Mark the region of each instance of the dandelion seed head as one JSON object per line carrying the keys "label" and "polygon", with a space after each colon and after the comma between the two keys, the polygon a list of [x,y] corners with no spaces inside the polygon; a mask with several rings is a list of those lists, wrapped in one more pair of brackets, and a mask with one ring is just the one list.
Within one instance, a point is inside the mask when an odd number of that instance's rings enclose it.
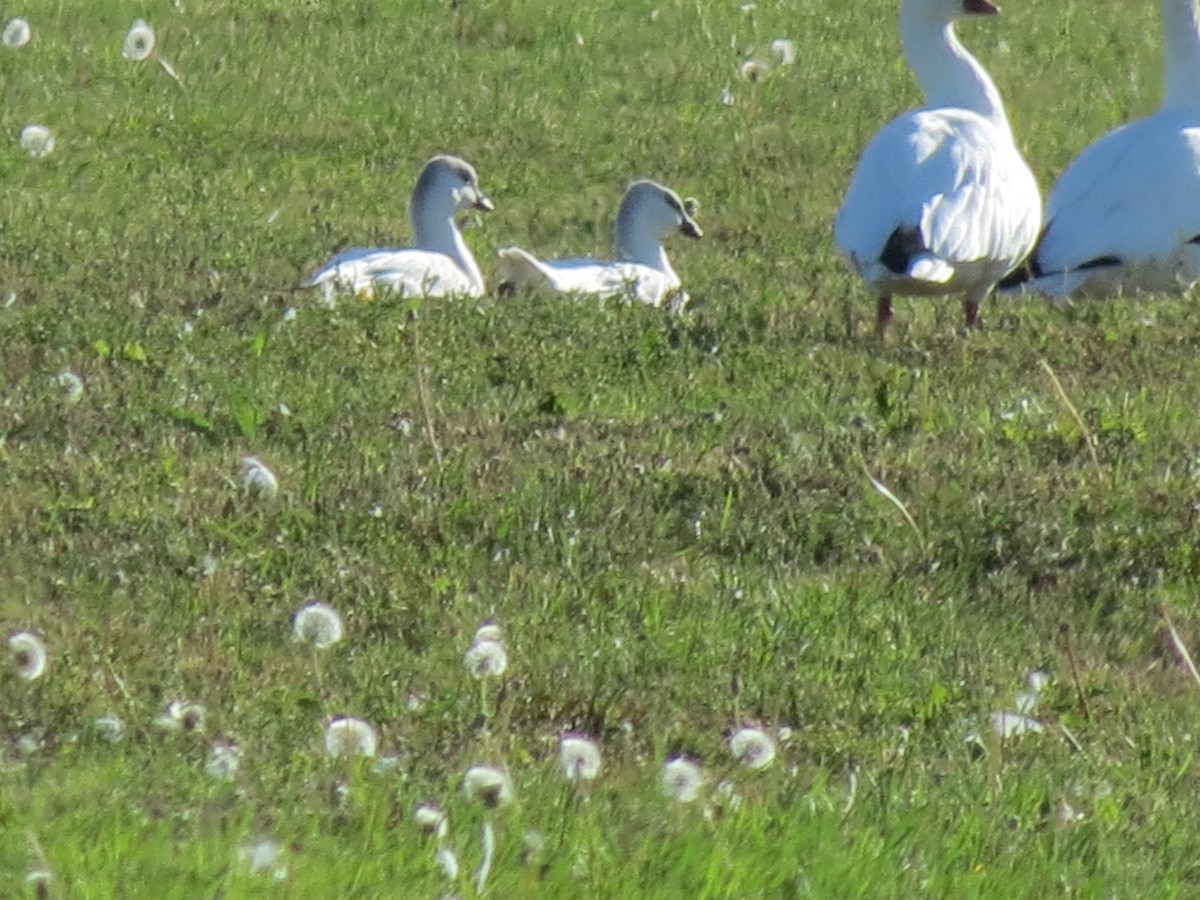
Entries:
{"label": "dandelion seed head", "polygon": [[736,760],[751,769],[764,769],[774,761],[776,754],[776,745],[770,736],[759,728],[740,728],[729,739],[730,751]]}
{"label": "dandelion seed head", "polygon": [[504,805],[511,800],[513,792],[512,781],[506,770],[498,766],[483,764],[470,766],[464,777],[464,789],[470,798],[479,800],[485,807],[494,808]]}
{"label": "dandelion seed head", "polygon": [[478,627],[473,637],[472,643],[493,642],[503,643],[504,640],[503,631],[499,625],[492,621],[486,621]]}
{"label": "dandelion seed head", "polygon": [[378,743],[376,731],[370,724],[363,720],[349,717],[338,717],[328,723],[325,733],[325,746],[327,754],[334,758],[360,756],[372,758],[376,756]]}
{"label": "dandelion seed head", "polygon": [[95,731],[100,738],[109,743],[119,743],[124,739],[125,727],[121,718],[114,714],[105,714],[94,719],[92,724]]}
{"label": "dandelion seed head", "polygon": [[414,813],[414,821],[423,833],[434,836],[440,840],[445,838],[448,832],[448,817],[445,811],[433,804],[426,803],[418,806]]}
{"label": "dandelion seed head", "polygon": [[45,672],[48,662],[48,655],[44,642],[35,634],[25,631],[13,633],[8,639],[8,647],[10,663],[18,676],[25,681],[32,681],[41,677]]}
{"label": "dandelion seed head", "polygon": [[268,838],[262,838],[239,849],[239,856],[248,867],[252,873],[261,873],[269,871],[276,882],[285,879],[287,874],[287,868],[282,862],[284,854],[284,848],[278,841]]}
{"label": "dandelion seed head", "polygon": [[568,735],[561,738],[559,760],[563,776],[569,780],[593,780],[598,776],[602,763],[600,751],[596,743],[585,736]]}
{"label": "dandelion seed head", "polygon": [[30,42],[32,35],[31,28],[25,19],[17,17],[9,20],[6,24],[0,37],[0,41],[6,46],[14,49],[23,47]]}
{"label": "dandelion seed head", "polygon": [[438,865],[447,879],[451,881],[457,881],[459,874],[459,865],[457,857],[453,850],[447,847],[440,847],[435,854],[435,859]]}
{"label": "dandelion seed head", "polygon": [[235,743],[229,742],[214,745],[211,749],[205,765],[205,773],[216,780],[231,781],[236,777],[243,755],[243,750]]}
{"label": "dandelion seed head", "polygon": [[136,19],[131,26],[124,39],[122,56],[132,61],[145,61],[153,52],[156,41],[155,31],[143,19]]}
{"label": "dandelion seed head", "polygon": [[749,58],[742,61],[739,65],[738,72],[741,77],[752,82],[756,82],[761,80],[766,77],[770,70],[770,66],[767,62],[760,60]]}
{"label": "dandelion seed head", "polygon": [[40,124],[29,124],[22,129],[19,136],[19,143],[22,148],[35,158],[45,157],[53,151],[56,145],[55,139],[49,128]]}
{"label": "dandelion seed head", "polygon": [[669,797],[683,803],[690,803],[696,799],[703,784],[703,773],[699,765],[687,759],[680,757],[665,762],[662,771],[662,785],[665,792]]}
{"label": "dandelion seed head", "polygon": [[507,668],[508,662],[507,651],[500,641],[486,640],[473,644],[464,655],[463,661],[466,668],[475,679],[495,678],[503,675]]}
{"label": "dandelion seed head", "polygon": [[278,490],[278,481],[276,475],[256,456],[247,456],[242,458],[241,462],[243,473],[243,486],[249,493],[257,495],[265,499],[269,499],[275,496]]}
{"label": "dandelion seed head", "polygon": [[24,882],[27,887],[31,888],[35,897],[39,898],[46,898],[50,897],[52,875],[48,869],[35,869],[28,872],[25,877]]}
{"label": "dandelion seed head", "polygon": [[1027,677],[1027,689],[1036,695],[1040,693],[1050,681],[1050,677],[1048,673],[1040,669],[1036,669],[1031,671]]}
{"label": "dandelion seed head", "polygon": [[794,64],[796,57],[796,51],[794,42],[789,39],[784,38],[780,38],[772,41],[770,45],[771,52],[774,54],[779,64],[784,66]]}
{"label": "dandelion seed head", "polygon": [[319,650],[327,649],[343,639],[343,625],[340,615],[328,604],[315,600],[309,602],[298,610],[293,621],[293,635],[295,640]]}
{"label": "dandelion seed head", "polygon": [[200,733],[204,732],[206,711],[203,705],[187,700],[177,700],[170,701],[164,714],[155,720],[155,724],[167,731],[180,731],[190,733]]}
{"label": "dandelion seed head", "polygon": [[82,398],[84,391],[84,383],[80,376],[67,368],[54,376],[54,383],[63,389],[67,402],[72,404],[76,403]]}
{"label": "dandelion seed head", "polygon": [[727,87],[720,92],[718,100],[722,106],[733,106],[735,102],[735,97],[731,90]]}

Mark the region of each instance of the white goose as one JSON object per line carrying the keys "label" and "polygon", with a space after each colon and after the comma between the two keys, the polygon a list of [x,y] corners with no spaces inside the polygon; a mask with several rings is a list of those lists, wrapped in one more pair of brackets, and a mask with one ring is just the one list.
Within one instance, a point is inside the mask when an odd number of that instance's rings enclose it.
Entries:
{"label": "white goose", "polygon": [[602,297],[623,296],[657,307],[679,292],[682,282],[670,264],[662,244],[663,237],[676,232],[694,238],[702,237],[702,230],[676,193],[652,181],[636,181],[627,189],[619,209],[615,232],[616,261],[607,262],[586,258],[540,260],[518,247],[501,248],[499,272],[501,284],[513,287],[541,288],[551,292]]}
{"label": "white goose", "polygon": [[1200,29],[1194,0],[1163,0],[1161,5],[1164,30],[1165,96],[1156,113],[1109,132],[1084,150],[1061,175],[1047,200],[1046,227],[1030,264],[1030,280],[1021,287],[1060,299],[1073,294],[1100,297],[1142,291],[1184,291],[1200,277]]}
{"label": "white goose", "polygon": [[481,191],[475,170],[463,160],[452,156],[436,156],[423,167],[414,189],[409,210],[415,245],[406,249],[356,248],[341,252],[324,265],[309,281],[309,285],[320,287],[326,302],[332,302],[336,293],[345,292],[370,297],[379,286],[406,296],[430,297],[452,295],[479,297],[485,292],[483,276],[454,219],[455,214],[466,209],[491,211],[494,205]]}
{"label": "white goose", "polygon": [[927,295],[963,294],[966,325],[975,325],[979,305],[1000,279],[1025,258],[1036,242],[1041,220],[1041,199],[1034,176],[1016,148],[999,93],[984,69],[956,38],[953,23],[968,15],[993,15],[999,10],[988,0],[901,0],[899,15],[904,54],[926,97],[926,106],[897,117],[881,129],[864,150],[835,223],[834,235],[837,246],[877,295],[877,330],[884,334],[892,316],[892,294]]}

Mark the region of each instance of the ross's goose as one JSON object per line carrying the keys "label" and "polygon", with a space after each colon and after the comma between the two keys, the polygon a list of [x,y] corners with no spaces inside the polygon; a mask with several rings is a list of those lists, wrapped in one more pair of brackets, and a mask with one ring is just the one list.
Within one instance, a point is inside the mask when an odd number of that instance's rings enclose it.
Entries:
{"label": "ross's goose", "polygon": [[692,238],[702,237],[702,231],[685,204],[675,192],[652,181],[635,181],[626,191],[618,213],[615,234],[616,260],[600,261],[589,258],[539,260],[523,249],[512,247],[500,249],[499,279],[501,284],[517,288],[539,288],[558,293],[604,297],[621,296],[658,307],[679,292],[682,283],[669,261],[662,245],[663,238],[677,232]]}
{"label": "ross's goose", "polygon": [[966,325],[975,324],[980,304],[1000,279],[1026,258],[1036,241],[1041,221],[1041,199],[1034,175],[1016,148],[999,92],[981,65],[958,41],[953,22],[969,15],[993,15],[999,10],[988,0],[901,0],[899,15],[904,54],[925,95],[926,105],[891,120],[865,148],[835,222],[834,235],[838,248],[877,295],[877,330],[885,332],[892,316],[892,295],[963,295]]}
{"label": "ross's goose", "polygon": [[435,296],[458,295],[477,297],[485,293],[483,276],[454,219],[455,214],[467,209],[491,211],[494,204],[482,193],[474,168],[460,158],[449,156],[436,156],[423,167],[411,198],[410,215],[413,231],[413,247],[404,249],[356,248],[338,253],[311,278],[309,285],[321,287],[324,298],[330,303],[339,291],[370,297],[381,286],[405,296]]}
{"label": "ross's goose", "polygon": [[1037,291],[1057,299],[1075,295],[1100,297],[1142,291],[1184,291],[1200,277],[1200,29],[1194,0],[1163,0],[1161,5],[1164,30],[1165,97],[1155,113],[1111,131],[1086,148],[1062,174],[1047,199],[1045,230],[1031,259],[1023,289]]}

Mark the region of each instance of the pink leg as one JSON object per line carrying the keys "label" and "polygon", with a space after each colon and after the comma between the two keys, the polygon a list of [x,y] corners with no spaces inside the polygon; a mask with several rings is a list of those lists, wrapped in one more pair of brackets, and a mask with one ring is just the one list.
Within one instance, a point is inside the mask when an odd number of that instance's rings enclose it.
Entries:
{"label": "pink leg", "polygon": [[887,335],[893,315],[891,296],[888,294],[882,294],[877,301],[877,323],[876,332],[878,336],[883,337]]}

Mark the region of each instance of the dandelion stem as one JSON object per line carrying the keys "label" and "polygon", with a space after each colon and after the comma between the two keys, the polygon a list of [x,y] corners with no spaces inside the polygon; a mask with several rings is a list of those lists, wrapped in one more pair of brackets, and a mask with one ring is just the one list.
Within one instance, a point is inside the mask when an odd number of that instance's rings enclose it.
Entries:
{"label": "dandelion stem", "polygon": [[495,838],[493,826],[490,820],[486,820],[482,826],[481,835],[482,859],[476,878],[476,893],[483,894],[493,861],[495,849]]}
{"label": "dandelion stem", "polygon": [[1045,359],[1041,359],[1040,364],[1049,377],[1060,400],[1077,425],[1083,436],[1090,455],[1092,466],[1098,483],[1103,484],[1103,473],[1095,447],[1094,437],[1065,390],[1053,369]]}
{"label": "dandelion stem", "polygon": [[433,451],[437,465],[441,470],[443,463],[442,452],[435,432],[431,405],[428,394],[424,373],[423,356],[421,350],[417,311],[413,310],[410,314],[418,396],[422,409],[424,429]]}
{"label": "dandelion stem", "polygon": [[1091,719],[1090,710],[1080,681],[1076,659],[1070,640],[1070,626],[1064,622],[1059,627],[1062,646],[1067,656],[1071,670],[1072,677],[1080,704],[1086,718]]}
{"label": "dandelion stem", "polygon": [[1200,687],[1200,672],[1198,672],[1191,655],[1175,627],[1167,606],[1162,604],[1162,614],[1175,650],[1195,681]]}
{"label": "dandelion stem", "polygon": [[917,537],[924,551],[928,546],[925,536],[902,500],[896,495],[884,484],[872,475],[864,460],[860,460],[864,472],[875,490],[893,504],[911,528]]}

